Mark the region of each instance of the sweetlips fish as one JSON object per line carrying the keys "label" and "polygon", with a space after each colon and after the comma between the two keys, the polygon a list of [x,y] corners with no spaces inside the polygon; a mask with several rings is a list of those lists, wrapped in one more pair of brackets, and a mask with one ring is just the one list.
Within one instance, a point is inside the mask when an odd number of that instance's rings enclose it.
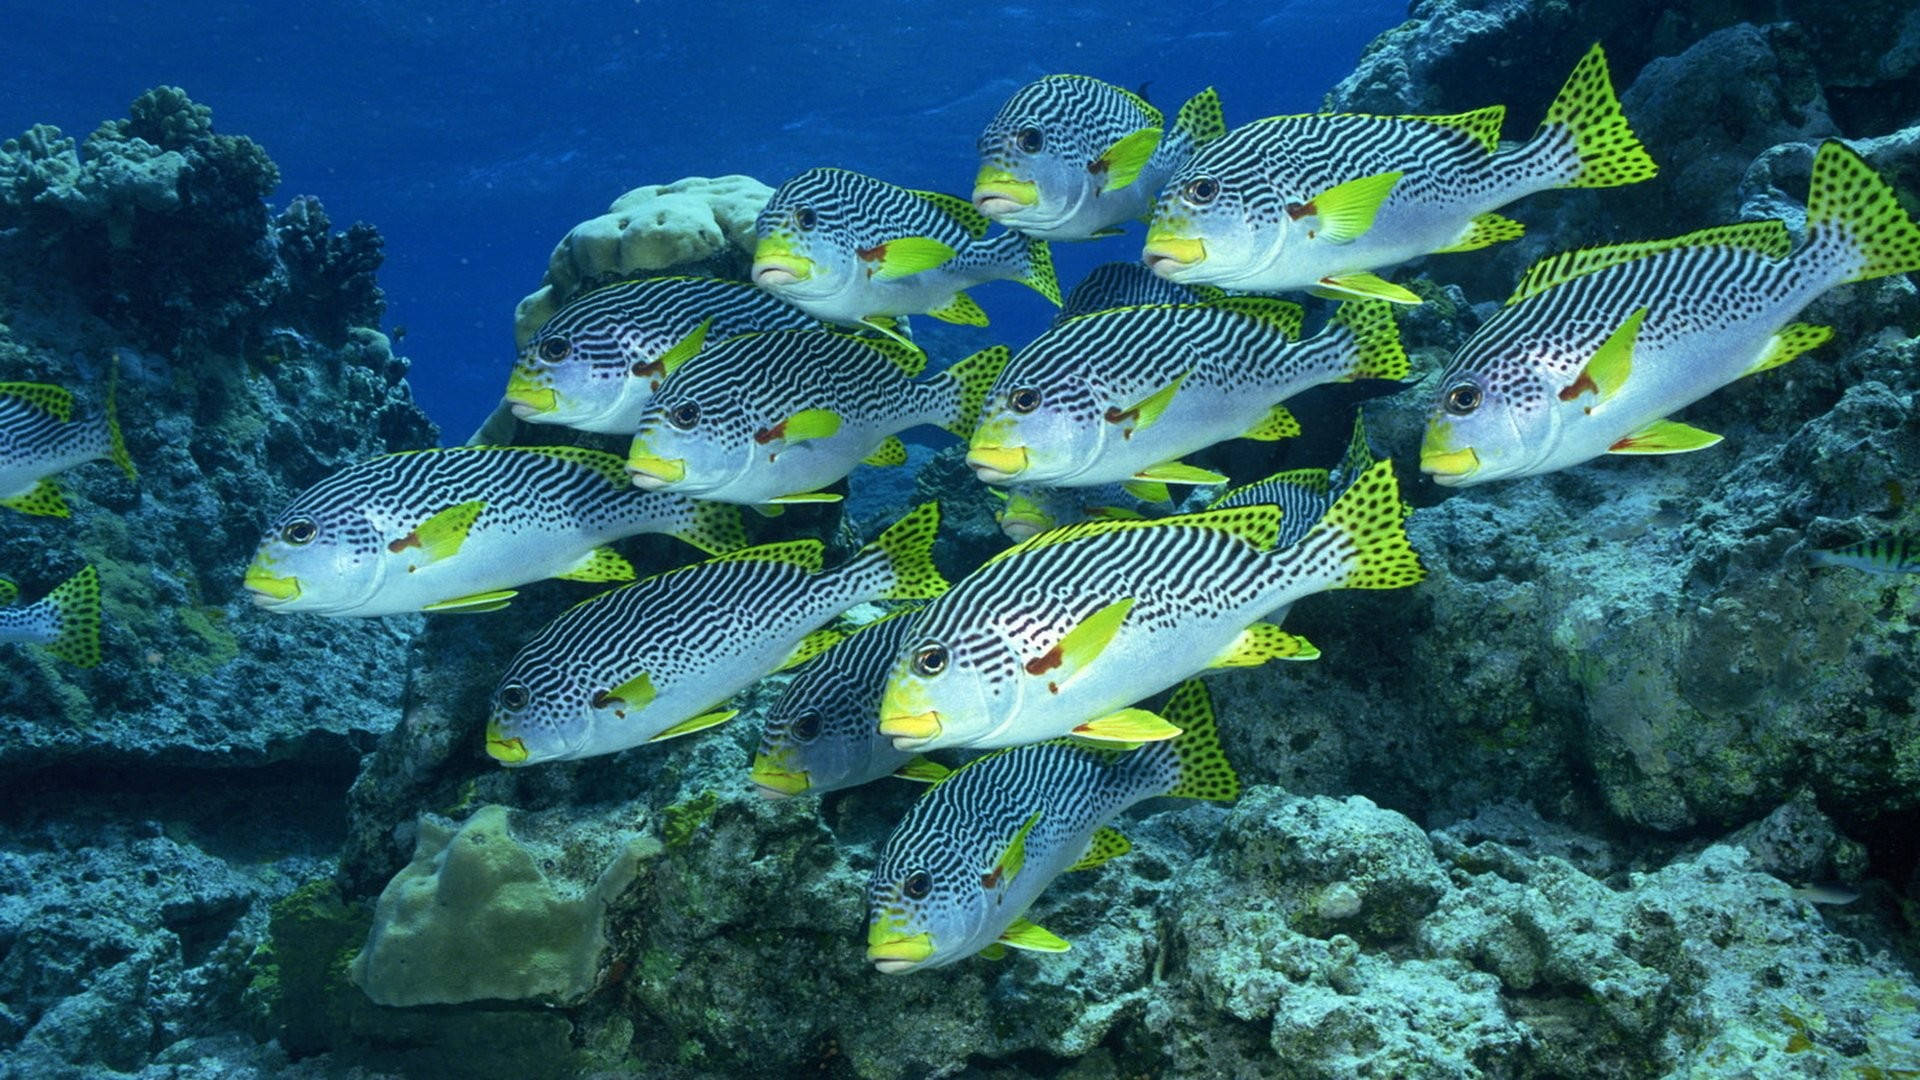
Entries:
{"label": "sweetlips fish", "polygon": [[672,371],[644,408],[626,466],[634,484],[729,503],[758,504],[837,500],[839,496],[816,491],[846,476],[862,462],[879,465],[904,464],[907,450],[894,433],[925,424],[942,426],[964,440],[972,432],[987,390],[1009,357],[1005,346],[995,346],[960,361],[932,379],[914,380],[926,363],[925,353],[894,341],[821,330],[746,335],[712,347]]}
{"label": "sweetlips fish", "polygon": [[1012,231],[987,239],[990,222],[966,200],[951,195],[907,189],[841,168],[814,168],[789,179],[777,189],[755,223],[758,239],[752,269],[753,282],[820,320],[843,325],[866,325],[895,334],[890,316],[926,313],[948,322],[984,326],[988,316],[963,290],[991,280],[1014,280],[1030,286],[1058,306],[1061,296],[1047,244]]}
{"label": "sweetlips fish", "polygon": [[709,553],[729,552],[747,543],[737,508],[637,490],[629,483],[618,457],[579,447],[462,447],[391,453],[340,470],[306,490],[272,521],[243,580],[257,604],[270,610],[340,616],[370,616],[409,612],[481,612],[506,607],[518,586],[548,577],[591,582],[633,580],[634,567],[605,544],[637,533],[669,533]]}
{"label": "sweetlips fish", "polygon": [[1811,558],[1817,564],[1844,567],[1878,574],[1903,574],[1920,572],[1920,535],[1896,533],[1868,539],[1836,549],[1812,551]]}
{"label": "sweetlips fish", "polygon": [[1920,229],[1901,207],[1892,189],[1844,144],[1829,140],[1814,155],[1804,244],[1793,251],[1786,226],[1776,219],[1707,228],[1677,238],[1575,250],[1543,259],[1527,272],[1506,304],[1463,345],[1444,374],[1422,446],[1421,467],[1443,486],[1463,486],[1555,471],[1607,454],[1663,454],[1697,450],[1717,443],[1721,437],[1668,418],[1671,413],[1734,381],[1778,366],[1829,340],[1832,328],[1790,321],[1816,297],[1840,284],[1920,270]]}
{"label": "sweetlips fish", "polygon": [[37,601],[27,606],[13,606],[19,590],[12,582],[0,579],[0,643],[26,643],[42,646],[55,656],[82,668],[95,667],[101,659],[100,637],[101,617],[100,587],[96,569],[89,564]]}
{"label": "sweetlips fish", "polygon": [[1179,284],[1162,278],[1139,262],[1115,262],[1098,265],[1073,287],[1053,321],[1055,326],[1072,318],[1115,308],[1155,304],[1182,304],[1223,298],[1228,294],[1212,286]]}
{"label": "sweetlips fish", "polygon": [[1119,234],[1122,223],[1145,217],[1162,185],[1201,145],[1226,133],[1219,98],[1210,87],[1183,104],[1169,135],[1161,112],[1139,95],[1097,79],[1078,75],[1051,75],[1024,86],[1009,99],[977,139],[981,162],[972,195],[973,203],[986,216],[1024,234],[1050,240],[1080,240]]}
{"label": "sweetlips fish", "polygon": [[1226,477],[1179,462],[1183,455],[1230,438],[1279,439],[1300,433],[1299,425],[1281,402],[1313,386],[1362,378],[1400,380],[1410,371],[1388,303],[1373,301],[1344,303],[1320,334],[1296,344],[1303,314],[1297,305],[1270,298],[1234,297],[1200,303],[1119,308],[1076,318],[1046,331],[1015,356],[996,380],[970,444],[967,461],[982,481],[1076,487],[1128,482],[1218,483]]}
{"label": "sweetlips fish", "polygon": [[1095,867],[1132,849],[1128,839],[1106,824],[1126,808],[1151,797],[1168,796],[1228,801],[1238,798],[1240,783],[1221,750],[1207,692],[1198,679],[1177,687],[1162,711],[1183,733],[1129,752],[1089,747],[1068,738],[998,751],[961,766],[916,802],[885,843],[869,884],[867,960],[885,974],[941,967],[977,953],[997,958],[1008,948],[1046,952],[1067,951],[1069,943],[1025,918],[1028,907],[1060,873]]}
{"label": "sweetlips fish", "polygon": [[1211,510],[1145,521],[1091,521],[1045,532],[990,559],[922,613],[893,669],[882,701],[880,727],[900,751],[1020,745],[1069,734],[1113,742],[1153,741],[1178,735],[1179,727],[1132,704],[1200,671],[1318,655],[1310,644],[1262,620],[1268,613],[1312,593],[1338,588],[1397,588],[1416,583],[1424,573],[1405,536],[1405,512],[1389,462],[1383,461],[1365,471],[1295,545],[1276,548],[1283,510],[1268,504]]}
{"label": "sweetlips fish", "polygon": [[751,766],[751,778],[765,797],[778,798],[810,792],[822,793],[858,786],[888,775],[924,782],[941,780],[949,770],[921,756],[895,750],[890,739],[877,731],[878,704],[892,665],[919,608],[902,608],[866,625],[799,668],[767,714],[762,739]]}
{"label": "sweetlips fish", "polygon": [[776,297],[745,282],[703,277],[669,276],[622,282],[588,292],[561,307],[527,342],[511,374],[504,399],[517,418],[533,423],[562,425],[585,431],[627,435],[637,430],[641,411],[668,371],[707,345],[749,332],[817,328],[821,323]]}
{"label": "sweetlips fish", "polygon": [[124,445],[116,416],[114,389],[110,383],[103,414],[83,421],[74,419],[74,400],[70,392],[56,385],[24,382],[0,383],[0,506],[37,516],[67,517],[71,514],[54,476],[68,469],[96,459],[110,459],[134,481],[138,476]]}
{"label": "sweetlips fish", "polygon": [[1162,189],[1149,228],[1143,259],[1156,273],[1175,281],[1257,292],[1308,289],[1332,296],[1374,297],[1417,304],[1419,296],[1371,272],[1431,253],[1472,250],[1519,237],[1522,225],[1493,211],[1533,192],[1566,187],[1607,187],[1641,182],[1655,175],[1656,165],[1633,134],[1614,95],[1601,49],[1597,44],[1580,60],[1531,141],[1510,150],[1498,150],[1505,108],[1497,105],[1458,115],[1390,117],[1347,114],[1284,115],[1248,124],[1199,149]]}
{"label": "sweetlips fish", "polygon": [[845,564],[822,571],[823,544],[816,540],[789,541],[748,548],[608,591],[568,610],[542,629],[516,654],[492,695],[485,750],[505,766],[583,758],[696,732],[731,719],[737,712],[723,708],[729,697],[776,669],[807,660],[840,638],[822,625],[858,603],[882,599],[928,599],[948,588],[930,559],[939,517],[937,504],[927,503],[906,514]]}
{"label": "sweetlips fish", "polygon": [[1137,520],[1156,515],[1151,513],[1153,498],[1142,499],[1142,495],[1162,495],[1160,501],[1171,502],[1164,485],[1137,483],[1130,485],[1104,485],[1088,488],[1048,487],[1033,485],[989,486],[988,491],[1000,501],[993,516],[1007,539],[1019,542],[1050,529],[1091,519]]}

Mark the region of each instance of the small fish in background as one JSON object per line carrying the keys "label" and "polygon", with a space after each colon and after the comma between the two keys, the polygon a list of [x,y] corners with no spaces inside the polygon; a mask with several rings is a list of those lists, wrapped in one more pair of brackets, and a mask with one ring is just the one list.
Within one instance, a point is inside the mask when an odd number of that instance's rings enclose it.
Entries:
{"label": "small fish in background", "polygon": [[869,884],[866,959],[882,973],[896,974],[945,966],[977,953],[996,959],[1008,948],[1045,952],[1066,952],[1069,943],[1024,917],[1031,904],[1060,873],[1093,868],[1132,849],[1129,840],[1106,824],[1131,805],[1158,796],[1233,801],[1241,784],[1222,752],[1207,691],[1197,679],[1176,688],[1162,711],[1183,731],[1178,737],[1130,751],[1096,749],[1065,739],[996,752],[961,766],[917,801],[885,843]]}
{"label": "small fish in background", "polygon": [[715,555],[746,546],[738,508],[634,489],[619,457],[578,447],[452,447],[388,454],[340,470],[306,490],[271,522],[243,579],[257,605],[274,611],[339,616],[372,616],[411,612],[485,612],[505,607],[521,585],[549,577],[591,582],[633,580],[636,571],[606,544],[640,533],[665,533]]}
{"label": "small fish in background", "polygon": [[1144,251],[1145,262],[1158,274],[1178,282],[1212,284],[1239,291],[1311,290],[1335,297],[1373,297],[1415,305],[1420,297],[1371,273],[1426,254],[1472,250],[1519,237],[1524,227],[1493,211],[1529,194],[1554,188],[1611,187],[1651,179],[1657,168],[1629,127],[1612,89],[1603,52],[1597,43],[1578,63],[1531,141],[1510,150],[1498,150],[1505,109],[1497,105],[1458,115],[1391,117],[1351,114],[1320,114],[1275,117],[1250,123],[1201,148],[1169,181],[1157,200]]}
{"label": "small fish in background", "polygon": [[515,766],[599,755],[697,732],[732,719],[738,712],[724,707],[727,700],[768,673],[815,657],[843,636],[823,626],[845,610],[866,601],[931,599],[949,587],[932,564],[931,551],[940,519],[937,504],[927,503],[906,514],[844,564],[822,571],[823,545],[817,540],[788,541],[749,548],[613,589],[569,609],[541,630],[516,654],[492,694],[485,751],[503,765]]}
{"label": "small fish in background", "polygon": [[1359,300],[1341,305],[1322,332],[1298,342],[1303,310],[1291,302],[1259,297],[1231,297],[1202,303],[1123,308],[1082,316],[1048,330],[1013,357],[994,385],[971,440],[967,462],[983,482],[1078,487],[1115,483],[1200,484],[1224,482],[1225,476],[1180,462],[1183,456],[1232,437],[1274,441],[1298,434],[1301,427],[1282,402],[1313,386],[1364,379],[1399,380],[1410,371],[1389,303]]}
{"label": "small fish in background", "polygon": [[1098,265],[1073,287],[1053,321],[1055,327],[1072,318],[1117,308],[1159,304],[1186,304],[1221,299],[1228,295],[1222,290],[1204,285],[1186,285],[1166,280],[1138,262],[1114,262]]}
{"label": "small fish in background", "polygon": [[1316,657],[1313,645],[1266,620],[1273,611],[1313,593],[1340,588],[1399,588],[1415,584],[1425,573],[1404,532],[1407,513],[1388,460],[1363,472],[1295,545],[1276,549],[1283,511],[1273,504],[1241,506],[1143,521],[1093,521],[1049,531],[994,556],[926,609],[892,671],[882,703],[880,728],[900,750],[926,751],[950,747],[997,748],[1070,735],[1122,744],[1174,737],[1180,728],[1133,704],[1203,670]]}
{"label": "small fish in background", "polygon": [[110,380],[103,414],[88,420],[74,420],[74,400],[70,392],[56,385],[22,382],[0,383],[0,506],[35,516],[68,517],[71,513],[54,476],[71,468],[94,460],[109,459],[121,468],[130,481],[138,481],[137,473],[125,447],[117,420],[115,400],[117,379]]}
{"label": "small fish in background", "polygon": [[[1047,530],[1088,520],[1138,520],[1171,512],[1171,497],[1164,485],[1114,484],[1091,488],[1055,488],[1030,485],[994,486],[987,489],[1001,503],[993,512],[996,523],[1007,538],[1017,543]],[[1142,494],[1157,497],[1143,500]]]}
{"label": "small fish in background", "polygon": [[780,697],[768,711],[761,743],[752,763],[750,778],[766,798],[826,792],[859,786],[889,775],[929,783],[947,776],[949,769],[918,755],[895,750],[890,739],[877,731],[879,704],[888,673],[920,608],[916,607],[894,611],[856,631],[798,669]]}
{"label": "small fish in background", "polygon": [[1027,235],[1053,241],[1074,241],[1119,234],[1125,221],[1145,218],[1163,184],[1201,145],[1226,133],[1220,101],[1211,87],[1194,96],[1179,110],[1172,132],[1166,132],[1163,114],[1138,94],[1086,75],[1051,75],[1024,86],[1005,103],[977,140],[981,161],[971,200],[985,216]]}
{"label": "small fish in background", "polygon": [[738,504],[773,506],[796,502],[837,501],[840,496],[817,491],[848,475],[861,464],[902,465],[908,451],[895,434],[920,425],[936,425],[965,440],[972,433],[989,387],[1009,359],[1005,346],[994,346],[961,360],[933,378],[915,380],[927,362],[924,352],[897,342],[821,330],[746,335],[712,347],[673,369],[644,409],[626,464],[633,483],[643,488]]}
{"label": "small fish in background", "polygon": [[636,431],[647,400],[673,368],[707,346],[750,332],[819,328],[820,322],[751,283],[715,278],[668,276],[617,283],[583,294],[562,307],[529,339],[512,371],[504,397],[516,417],[529,423],[560,425],[591,432],[628,435]]}
{"label": "small fish in background", "polygon": [[1443,375],[1423,441],[1420,467],[1443,486],[1464,486],[1552,472],[1608,454],[1668,454],[1701,450],[1722,437],[1668,418],[1672,413],[1738,379],[1780,366],[1830,339],[1831,327],[1789,321],[1821,294],[1842,284],[1920,270],[1920,228],[1903,210],[1892,188],[1846,145],[1829,140],[1814,154],[1803,245],[1795,252],[1784,222],[1767,220],[1712,227],[1670,239],[1574,250],[1548,257],[1529,269],[1506,304],[1462,346]]}
{"label": "small fish in background", "polygon": [[1812,883],[1807,885],[1791,888],[1791,895],[1796,899],[1820,906],[1832,906],[1836,907],[1850,905],[1859,899],[1861,895],[1859,891],[1840,884]]}
{"label": "small fish in background", "polygon": [[1920,534],[1896,533],[1865,540],[1836,549],[1816,550],[1810,553],[1811,560],[1819,565],[1843,567],[1872,573],[1894,575],[1920,572]]}
{"label": "small fish in background", "polygon": [[964,290],[992,280],[1019,280],[1058,305],[1062,298],[1046,242],[1010,231],[987,239],[990,221],[966,200],[952,195],[907,189],[840,168],[814,168],[789,179],[777,189],[756,221],[757,244],[751,273],[754,283],[818,319],[842,325],[867,325],[889,334],[898,334],[891,317],[924,313],[951,323],[986,326],[988,316]]}
{"label": "small fish in background", "polygon": [[24,643],[42,646],[55,656],[79,667],[92,668],[100,662],[101,599],[97,570],[89,564],[36,602],[25,606],[14,606],[19,594],[16,585],[0,579],[0,643]]}

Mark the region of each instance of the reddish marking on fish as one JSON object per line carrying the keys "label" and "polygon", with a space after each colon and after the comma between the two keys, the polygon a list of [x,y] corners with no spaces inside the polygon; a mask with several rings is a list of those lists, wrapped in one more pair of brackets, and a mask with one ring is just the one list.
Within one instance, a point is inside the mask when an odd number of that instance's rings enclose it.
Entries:
{"label": "reddish marking on fish", "polygon": [[991,873],[982,875],[981,882],[984,889],[995,889],[1001,884],[1003,873],[1001,866],[996,866]]}
{"label": "reddish marking on fish", "polygon": [[1103,158],[1089,162],[1087,169],[1090,174],[1098,175],[1107,173],[1110,169],[1110,163]]}
{"label": "reddish marking on fish", "polygon": [[624,700],[613,695],[609,691],[603,690],[597,692],[591,702],[591,706],[596,709],[605,709]]}
{"label": "reddish marking on fish", "polygon": [[387,547],[391,553],[397,554],[410,547],[424,547],[416,530],[399,539],[390,543]]}
{"label": "reddish marking on fish", "polygon": [[1583,368],[1579,376],[1573,383],[1559,391],[1558,397],[1562,402],[1571,401],[1582,393],[1591,392],[1598,396],[1599,389],[1587,371]]}
{"label": "reddish marking on fish", "polygon": [[769,428],[763,428],[756,432],[754,436],[755,442],[762,445],[785,438],[787,423],[786,419]]}
{"label": "reddish marking on fish", "polygon": [[871,247],[862,249],[857,249],[856,253],[859,258],[872,265],[866,266],[866,274],[870,279],[876,272],[884,261],[888,244],[882,243]]}
{"label": "reddish marking on fish", "polygon": [[1063,657],[1060,646],[1056,644],[1053,648],[1041,656],[1030,660],[1025,663],[1025,670],[1031,675],[1038,676],[1060,666],[1063,661]]}
{"label": "reddish marking on fish", "polygon": [[1619,451],[1630,447],[1636,445],[1636,439],[1632,436],[1627,436],[1614,443],[1609,449],[1612,451]]}
{"label": "reddish marking on fish", "polygon": [[1303,204],[1299,203],[1288,203],[1285,208],[1290,218],[1296,220],[1317,214],[1317,208],[1313,200]]}
{"label": "reddish marking on fish", "polygon": [[657,360],[652,361],[636,362],[631,366],[631,374],[635,377],[646,377],[652,380],[654,389],[658,388],[660,378],[664,377],[665,373],[664,365]]}
{"label": "reddish marking on fish", "polygon": [[[1104,418],[1108,423],[1120,424],[1130,420],[1138,420],[1140,408],[1137,406],[1123,411],[1115,407],[1109,407],[1106,411]],[[1122,432],[1123,439],[1130,440],[1135,428],[1130,427]]]}

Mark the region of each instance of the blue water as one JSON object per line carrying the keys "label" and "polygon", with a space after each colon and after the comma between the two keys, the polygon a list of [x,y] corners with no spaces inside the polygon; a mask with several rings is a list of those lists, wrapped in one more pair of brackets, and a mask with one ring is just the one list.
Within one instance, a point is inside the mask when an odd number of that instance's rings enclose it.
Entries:
{"label": "blue water", "polygon": [[[1203,85],[1218,87],[1231,125],[1269,114],[1313,110],[1374,36],[1405,17],[1401,0],[1296,0],[1268,5],[1118,2],[997,7],[894,3],[829,14],[763,4],[372,2],[317,0],[297,5],[116,3],[45,6],[14,1],[0,7],[8,48],[0,73],[0,139],[46,122],[79,139],[154,84],[175,83],[212,109],[217,130],[259,140],[283,171],[277,205],[298,194],[319,195],[338,228],[364,219],[386,235],[387,327],[403,326],[414,391],[450,443],[462,441],[494,407],[511,358],[513,305],[538,285],[554,242],[631,187],[689,176],[744,172],[772,185],[811,165],[842,165],[908,186],[966,193],[976,166],[972,140],[1014,88],[1043,74],[1070,70],[1138,88],[1169,113]],[[1016,345],[1038,333],[1049,313],[1042,299],[1004,283],[988,299],[996,336]],[[1098,262],[1137,255],[1138,234],[1055,253],[1065,285]]]}

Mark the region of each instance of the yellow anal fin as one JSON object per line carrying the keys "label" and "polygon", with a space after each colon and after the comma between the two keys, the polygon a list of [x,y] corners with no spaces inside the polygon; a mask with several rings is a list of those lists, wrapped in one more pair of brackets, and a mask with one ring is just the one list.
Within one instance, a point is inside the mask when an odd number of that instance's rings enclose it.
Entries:
{"label": "yellow anal fin", "polygon": [[1085,853],[1078,861],[1066,868],[1068,872],[1095,868],[1132,850],[1132,844],[1122,833],[1110,827],[1102,827],[1095,832]]}
{"label": "yellow anal fin", "polygon": [[1018,918],[1000,936],[998,941],[1008,947],[1023,950],[1055,953],[1068,951],[1071,946],[1067,941],[1023,918]]}
{"label": "yellow anal fin", "polygon": [[1249,430],[1242,436],[1249,439],[1263,441],[1275,441],[1299,436],[1303,430],[1297,419],[1282,405],[1276,404]]}
{"label": "yellow anal fin", "polygon": [[1206,484],[1225,483],[1228,478],[1223,474],[1178,462],[1168,462],[1142,470],[1134,475],[1135,480],[1155,481],[1165,483],[1194,484]]}
{"label": "yellow anal fin", "polygon": [[1070,733],[1083,739],[1109,743],[1141,743],[1159,741],[1178,737],[1183,731],[1156,714],[1140,708],[1130,708],[1078,725]]}
{"label": "yellow anal fin", "polygon": [[1339,300],[1358,299],[1380,299],[1413,306],[1424,302],[1417,294],[1368,272],[1352,272],[1323,278],[1307,292],[1319,297]]}
{"label": "yellow anal fin", "polygon": [[983,309],[964,292],[956,292],[946,301],[937,307],[928,310],[927,314],[946,322],[964,325],[985,326],[989,324],[988,316]]}
{"label": "yellow anal fin", "polygon": [[666,729],[650,738],[649,742],[657,742],[690,734],[724,723],[738,715],[738,710],[718,710],[693,717]]}
{"label": "yellow anal fin", "polygon": [[925,783],[937,783],[951,774],[952,770],[923,756],[916,756],[891,774],[896,778]]}
{"label": "yellow anal fin", "polygon": [[624,581],[634,580],[637,575],[631,563],[609,547],[602,546],[594,549],[572,566],[554,576],[566,580],[589,582]]}
{"label": "yellow anal fin", "polygon": [[785,670],[799,665],[825,652],[844,639],[846,635],[840,631],[830,628],[823,628],[807,634],[775,670]]}
{"label": "yellow anal fin", "polygon": [[1753,375],[1782,365],[1823,344],[1833,336],[1833,329],[1827,326],[1802,323],[1791,323],[1779,331],[1770,339],[1762,356],[1744,375]]}
{"label": "yellow anal fin", "polygon": [[842,501],[843,496],[833,493],[816,491],[789,494],[775,497],[766,501],[769,505],[777,505],[811,503],[829,503]]}
{"label": "yellow anal fin", "polygon": [[1134,131],[1115,142],[1090,166],[1090,171],[1104,171],[1105,179],[1100,187],[1103,194],[1124,189],[1134,183],[1160,143],[1162,131],[1158,126]]}
{"label": "yellow anal fin", "polygon": [[426,606],[421,610],[438,613],[480,613],[498,610],[506,607],[513,596],[517,595],[517,590],[496,590],[440,601]]}
{"label": "yellow anal fin", "polygon": [[999,961],[1005,958],[1008,949],[1003,945],[996,942],[985,947],[976,954],[980,958],[992,961]]}
{"label": "yellow anal fin", "polygon": [[1654,421],[1614,443],[1609,449],[1609,453],[1634,454],[1666,454],[1690,452],[1712,446],[1722,440],[1721,436],[1675,421],[1663,419]]}
{"label": "yellow anal fin", "polygon": [[862,260],[876,264],[871,276],[877,280],[891,280],[934,269],[952,260],[956,250],[938,239],[921,236],[905,236],[857,252]]}
{"label": "yellow anal fin", "polygon": [[1272,623],[1258,622],[1249,626],[1231,643],[1207,664],[1211,668],[1257,666],[1272,660],[1314,660],[1320,655],[1319,650],[1304,638],[1286,632]]}
{"label": "yellow anal fin", "polygon": [[64,518],[70,517],[70,510],[56,482],[51,478],[43,478],[30,490],[23,494],[0,499],[0,505],[31,515]]}
{"label": "yellow anal fin", "polygon": [[875,449],[862,459],[863,464],[875,466],[895,466],[904,465],[908,459],[907,449],[902,441],[896,436],[889,435]]}
{"label": "yellow anal fin", "polygon": [[1434,253],[1454,253],[1476,250],[1497,244],[1518,239],[1524,234],[1524,226],[1519,222],[1495,213],[1489,212],[1474,216],[1451,245],[1436,249]]}

